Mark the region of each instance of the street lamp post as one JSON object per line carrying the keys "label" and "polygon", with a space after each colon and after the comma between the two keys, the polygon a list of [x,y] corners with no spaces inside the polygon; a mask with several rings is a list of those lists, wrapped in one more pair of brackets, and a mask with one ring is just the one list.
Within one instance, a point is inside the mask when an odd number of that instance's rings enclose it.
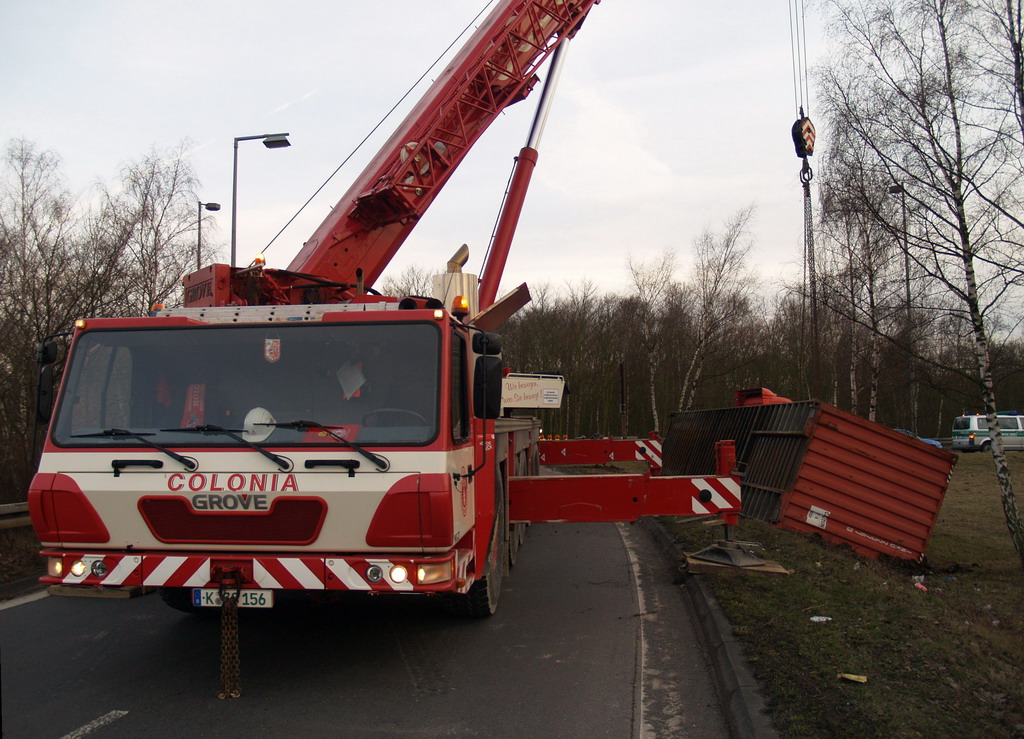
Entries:
{"label": "street lamp post", "polygon": [[918,392],[914,369],[914,359],[913,355],[914,342],[912,324],[913,320],[911,286],[909,247],[909,238],[907,222],[906,189],[902,183],[896,183],[888,187],[888,193],[900,195],[902,216],[902,228],[905,275],[905,291],[908,351],[910,355],[910,372],[911,430],[917,434],[917,420]]}
{"label": "street lamp post", "polygon": [[288,139],[288,133],[277,133],[238,137],[234,138],[232,188],[231,248],[230,264],[233,268],[236,263],[236,237],[237,215],[237,180],[238,158],[238,145],[239,141],[262,140],[265,147],[272,149],[288,147],[291,143]]}
{"label": "street lamp post", "polygon": [[197,269],[203,268],[202,257],[202,242],[201,231],[203,215],[203,209],[214,212],[221,210],[221,205],[215,202],[205,203],[198,201],[198,215],[197,246]]}
{"label": "street lamp post", "polygon": [[902,183],[897,183],[890,186],[887,191],[891,194],[899,194],[901,199],[902,221],[903,248],[905,260],[905,279],[906,303],[908,318],[908,322],[911,317],[911,305],[909,247],[909,241],[907,225],[906,190]]}

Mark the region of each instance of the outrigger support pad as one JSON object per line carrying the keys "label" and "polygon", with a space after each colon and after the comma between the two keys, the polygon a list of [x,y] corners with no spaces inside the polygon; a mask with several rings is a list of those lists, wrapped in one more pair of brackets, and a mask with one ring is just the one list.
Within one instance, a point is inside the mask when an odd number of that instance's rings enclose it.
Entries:
{"label": "outrigger support pad", "polygon": [[764,546],[756,542],[730,540],[718,540],[714,544],[688,556],[692,559],[723,565],[735,567],[754,567],[766,565],[766,561],[753,554],[754,551],[764,551]]}

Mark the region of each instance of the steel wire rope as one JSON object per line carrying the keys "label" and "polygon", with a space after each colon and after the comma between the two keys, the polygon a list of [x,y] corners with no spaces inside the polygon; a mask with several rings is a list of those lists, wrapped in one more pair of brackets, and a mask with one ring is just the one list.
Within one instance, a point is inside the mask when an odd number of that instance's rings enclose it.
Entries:
{"label": "steel wire rope", "polygon": [[[475,25],[480,18],[496,0],[488,0],[484,6],[434,61],[395,103],[390,109],[374,126],[336,168],[274,236],[262,250],[264,255],[282,234],[352,158],[395,111],[401,105],[469,30]],[[255,259],[250,265],[255,264]]]}
{"label": "steel wire rope", "polygon": [[808,106],[809,94],[809,87],[807,79],[807,67],[806,18],[804,0],[789,0],[789,19],[795,108],[799,117],[803,117]]}
{"label": "steel wire rope", "polygon": [[[818,344],[818,303],[812,204],[810,188],[813,172],[807,159],[808,154],[802,156],[802,168],[799,176],[803,193],[803,287],[800,308],[801,337],[805,334],[807,322],[807,303],[809,297],[811,345],[810,351],[801,343],[801,354],[810,358],[814,368],[809,379],[811,384],[817,380]],[[788,0],[794,97],[798,123],[805,119],[809,108],[809,93],[806,34],[806,18],[804,0]],[[794,137],[798,135],[794,127]]]}

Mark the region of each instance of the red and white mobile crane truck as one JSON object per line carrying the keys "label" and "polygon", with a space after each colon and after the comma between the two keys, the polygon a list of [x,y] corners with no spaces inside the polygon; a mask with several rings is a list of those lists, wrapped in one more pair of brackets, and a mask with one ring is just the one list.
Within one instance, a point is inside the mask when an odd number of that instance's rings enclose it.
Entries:
{"label": "red and white mobile crane truck", "polygon": [[[464,251],[435,282],[436,296],[384,297],[371,287],[470,147],[502,109],[528,96],[540,65],[577,30],[596,0],[503,0],[445,70],[285,270],[213,264],[185,278],[185,308],[156,310],[148,317],[98,318],[77,321],[39,468],[28,495],[31,517],[49,567],[44,583],[82,588],[159,587],[167,603],[187,611],[230,601],[241,607],[271,606],[278,591],[435,594],[447,598],[456,612],[485,617],[496,609],[502,581],[528,521],[633,521],[642,516],[721,513],[734,523],[740,501],[726,446],[716,476],[655,478],[649,475],[539,476],[539,420],[501,414],[502,362],[496,328],[529,298],[524,286],[494,303],[514,220],[510,215],[480,279],[461,272]],[[529,167],[522,167],[505,211],[521,204]],[[55,362],[55,346],[41,349],[44,370]],[[530,146],[520,154],[520,165],[530,165],[536,154]]]}

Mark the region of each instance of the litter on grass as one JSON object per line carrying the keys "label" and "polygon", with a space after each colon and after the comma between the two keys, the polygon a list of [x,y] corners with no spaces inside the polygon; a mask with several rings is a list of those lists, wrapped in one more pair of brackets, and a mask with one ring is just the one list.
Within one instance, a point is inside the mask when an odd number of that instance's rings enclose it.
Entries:
{"label": "litter on grass", "polygon": [[862,683],[866,683],[868,680],[867,676],[845,673],[841,673],[836,676],[847,681]]}

